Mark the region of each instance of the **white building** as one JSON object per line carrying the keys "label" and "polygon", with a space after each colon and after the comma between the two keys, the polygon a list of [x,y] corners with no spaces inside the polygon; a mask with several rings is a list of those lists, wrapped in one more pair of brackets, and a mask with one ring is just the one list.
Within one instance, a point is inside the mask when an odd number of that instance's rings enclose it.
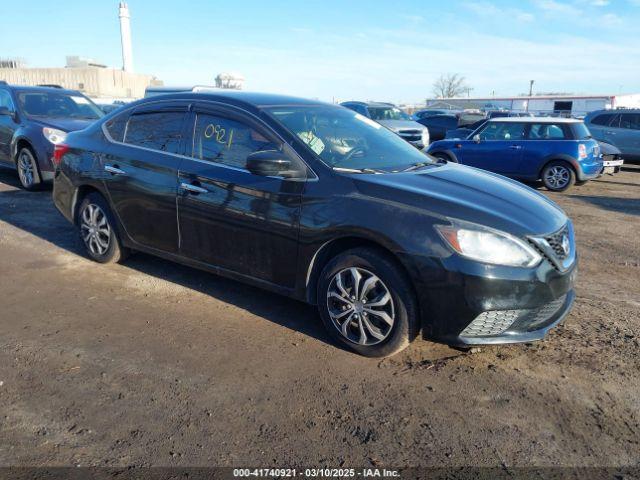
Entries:
{"label": "white building", "polygon": [[622,108],[640,108],[640,94],[625,94],[621,95],[551,95],[508,97],[462,98],[432,99],[426,101],[427,107],[464,108],[474,108],[486,110],[506,109],[518,112],[544,113],[559,112],[575,115],[584,115],[594,110]]}

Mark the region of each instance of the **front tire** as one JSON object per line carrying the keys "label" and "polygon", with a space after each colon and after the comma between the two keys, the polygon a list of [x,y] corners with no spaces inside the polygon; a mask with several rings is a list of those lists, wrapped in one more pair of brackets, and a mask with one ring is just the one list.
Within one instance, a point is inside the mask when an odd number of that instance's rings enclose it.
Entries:
{"label": "front tire", "polygon": [[116,263],[126,258],[128,250],[123,248],[117,235],[115,219],[104,197],[97,193],[91,193],[83,199],[78,211],[77,223],[80,237],[90,258],[99,263]]}
{"label": "front tire", "polygon": [[572,167],[567,163],[563,161],[553,161],[544,167],[541,176],[544,185],[549,191],[561,192],[567,190],[576,183],[576,176]]}
{"label": "front tire", "polygon": [[377,250],[368,248],[357,248],[345,252],[332,259],[322,271],[318,285],[317,299],[320,316],[330,335],[339,343],[364,356],[371,357],[383,357],[395,354],[407,347],[417,334],[419,329],[418,309],[411,284],[396,262]]}
{"label": "front tire", "polygon": [[34,191],[38,189],[41,183],[37,161],[35,155],[29,147],[22,147],[18,153],[16,160],[16,168],[20,182],[23,188],[28,191]]}

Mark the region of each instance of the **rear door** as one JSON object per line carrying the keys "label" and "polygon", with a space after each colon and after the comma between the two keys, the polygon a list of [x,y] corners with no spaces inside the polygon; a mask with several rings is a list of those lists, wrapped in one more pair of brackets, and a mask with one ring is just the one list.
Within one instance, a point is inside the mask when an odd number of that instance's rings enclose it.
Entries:
{"label": "rear door", "polygon": [[494,172],[509,175],[518,175],[524,148],[526,143],[525,136],[526,124],[518,122],[495,122],[489,121],[477,133],[481,139],[477,142],[473,141],[463,141],[461,152],[462,163]]}
{"label": "rear door", "polygon": [[178,249],[178,234],[176,200],[178,167],[184,147],[187,107],[186,103],[159,103],[144,106],[116,118],[120,124],[109,122],[106,127],[117,136],[103,158],[103,164],[105,183],[113,205],[128,235],[138,244],[174,254]]}
{"label": "rear door", "polygon": [[182,161],[179,173],[178,211],[180,234],[180,251],[182,255],[237,273],[289,288],[294,286],[298,249],[298,227],[304,181],[255,175],[246,169],[246,157],[255,151],[281,149],[289,153],[293,163],[300,160],[261,122],[239,110],[202,105],[197,107],[191,116],[189,131],[194,133],[189,145],[189,158]]}

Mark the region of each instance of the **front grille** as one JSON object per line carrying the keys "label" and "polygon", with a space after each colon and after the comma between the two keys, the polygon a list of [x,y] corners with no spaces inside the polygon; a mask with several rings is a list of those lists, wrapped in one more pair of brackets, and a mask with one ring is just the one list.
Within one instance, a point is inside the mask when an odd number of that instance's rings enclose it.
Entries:
{"label": "front grille", "polygon": [[408,141],[412,142],[416,142],[422,140],[422,131],[420,130],[413,129],[409,130],[399,130],[398,133],[402,138]]}
{"label": "front grille", "polygon": [[565,226],[559,231],[551,235],[544,238],[553,251],[557,259],[562,260],[566,259],[570,252],[570,243],[563,244],[565,242],[569,242],[569,230],[567,226]]}
{"label": "front grille", "polygon": [[614,161],[619,160],[622,158],[617,154],[604,154],[603,157],[603,161]]}
{"label": "front grille", "polygon": [[464,337],[477,337],[499,335],[508,329],[520,316],[525,310],[498,310],[492,311],[484,312],[477,317],[465,328],[461,334]]}
{"label": "front grille", "polygon": [[531,332],[543,327],[562,307],[566,301],[567,295],[563,295],[557,299],[541,307],[532,309],[487,311],[480,314],[461,332],[460,336],[465,337],[479,337],[496,336],[501,334],[508,330]]}

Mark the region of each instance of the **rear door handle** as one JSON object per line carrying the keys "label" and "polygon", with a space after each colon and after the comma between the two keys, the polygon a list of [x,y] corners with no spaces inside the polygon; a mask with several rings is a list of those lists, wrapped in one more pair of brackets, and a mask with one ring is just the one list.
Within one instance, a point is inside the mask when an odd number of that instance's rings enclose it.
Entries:
{"label": "rear door handle", "polygon": [[104,166],[104,170],[109,173],[113,175],[126,175],[126,172],[116,166],[113,166],[108,164]]}
{"label": "rear door handle", "polygon": [[518,145],[511,145],[509,148],[511,149],[518,150],[522,149],[522,146]]}
{"label": "rear door handle", "polygon": [[180,185],[180,188],[185,191],[194,194],[204,194],[208,193],[208,190],[202,187],[195,185],[187,183],[182,182]]}
{"label": "rear door handle", "polygon": [[615,135],[616,133],[612,131],[605,131],[605,134],[611,135]]}

